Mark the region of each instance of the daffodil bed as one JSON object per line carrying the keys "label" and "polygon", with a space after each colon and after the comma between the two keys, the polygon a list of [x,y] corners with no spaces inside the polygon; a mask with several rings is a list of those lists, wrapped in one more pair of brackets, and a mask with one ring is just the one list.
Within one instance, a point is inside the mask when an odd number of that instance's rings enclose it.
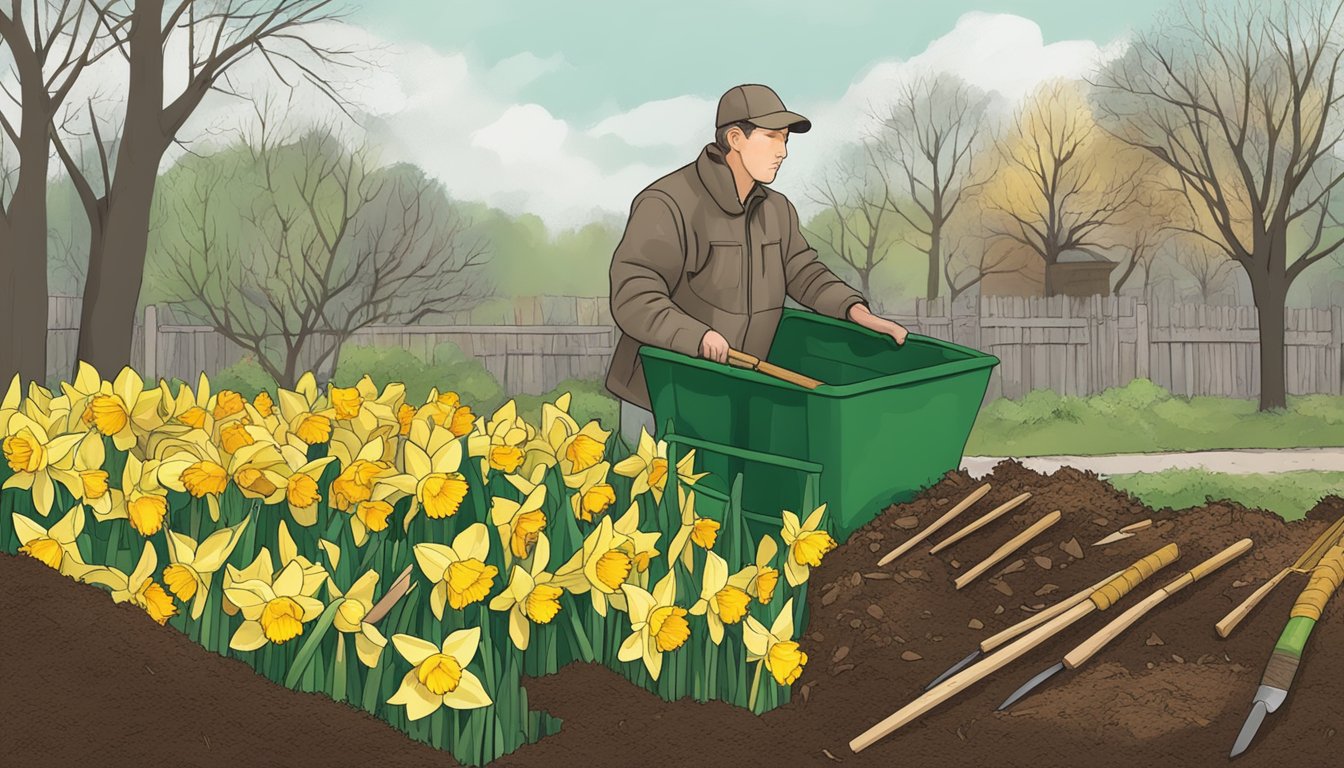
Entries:
{"label": "daffodil bed", "polygon": [[360,708],[466,764],[482,765],[557,730],[559,721],[529,708],[521,679],[551,674],[573,661],[601,664],[663,699],[719,700],[760,714],[783,704],[808,661],[794,636],[804,626],[808,575],[837,544],[828,532],[824,504],[801,498],[799,514],[782,509],[779,534],[752,541],[731,504],[715,513],[696,511],[694,452],[678,457],[645,434],[633,452],[595,421],[581,426],[568,414],[568,395],[544,405],[537,425],[520,419],[511,401],[486,419],[450,391],[432,391],[424,403],[407,403],[400,383],[378,386],[366,376],[355,387],[320,390],[311,374],[275,393],[212,392],[208,378],[173,392],[164,380],[149,388],[135,370],[124,368],[111,382],[83,363],[74,382],[62,383],[60,395],[15,377],[0,407],[4,460],[0,465],[0,551],[34,558],[73,580],[105,588],[116,603],[129,604],[215,653],[240,660],[273,682]]}

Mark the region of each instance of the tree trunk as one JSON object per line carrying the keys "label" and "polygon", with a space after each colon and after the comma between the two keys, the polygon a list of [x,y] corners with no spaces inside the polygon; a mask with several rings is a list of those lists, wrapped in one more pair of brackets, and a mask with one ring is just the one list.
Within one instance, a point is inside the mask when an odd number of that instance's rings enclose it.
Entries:
{"label": "tree trunk", "polygon": [[931,301],[938,297],[940,289],[941,255],[941,229],[936,225],[932,227],[930,246],[928,257],[928,270],[926,298]]}
{"label": "tree trunk", "polygon": [[1260,367],[1260,390],[1259,411],[1286,408],[1285,347],[1285,309],[1287,286],[1281,277],[1267,276],[1251,282],[1258,316]]}
{"label": "tree trunk", "polygon": [[[47,96],[37,67],[38,77],[26,76],[21,85],[21,97],[25,106],[20,123],[19,176],[6,216],[7,222],[0,247],[4,251],[3,294],[8,315],[4,333],[9,337],[0,348],[0,364],[6,378],[0,385],[5,388],[16,371],[24,382],[35,381],[45,386],[47,382],[48,289],[47,254],[47,229],[48,217],[46,196],[49,156]],[[15,48],[15,55],[32,55]]]}

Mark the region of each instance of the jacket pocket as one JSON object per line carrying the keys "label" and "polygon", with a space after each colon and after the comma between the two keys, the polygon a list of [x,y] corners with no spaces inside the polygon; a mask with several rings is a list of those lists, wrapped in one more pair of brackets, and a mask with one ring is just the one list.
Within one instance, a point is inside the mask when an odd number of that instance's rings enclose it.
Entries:
{"label": "jacket pocket", "polygon": [[711,242],[705,259],[696,271],[689,274],[687,282],[692,291],[704,301],[716,308],[729,313],[746,313],[746,261],[744,255],[744,247],[741,243],[725,242]]}
{"label": "jacket pocket", "polygon": [[781,243],[777,241],[762,244],[762,261],[761,274],[752,287],[753,311],[767,311],[783,307],[786,294],[786,282]]}

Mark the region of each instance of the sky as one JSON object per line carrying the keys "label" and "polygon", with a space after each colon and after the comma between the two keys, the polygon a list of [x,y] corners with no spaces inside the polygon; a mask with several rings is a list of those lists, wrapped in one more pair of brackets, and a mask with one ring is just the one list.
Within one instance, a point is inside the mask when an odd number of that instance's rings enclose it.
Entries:
{"label": "sky", "polygon": [[[887,105],[902,84],[916,75],[948,70],[989,92],[1007,110],[1045,78],[1082,76],[1123,51],[1131,34],[1155,24],[1172,0],[1130,0],[1126,2],[829,0],[809,3],[756,0],[640,2],[614,0],[453,2],[441,0],[343,0],[347,16],[304,33],[317,43],[354,50],[366,64],[331,72],[358,121],[353,123],[311,87],[296,90],[286,125],[333,124],[353,143],[365,138],[379,147],[381,160],[414,162],[443,183],[453,198],[485,202],[512,213],[535,213],[552,229],[577,227],[601,217],[626,217],[632,197],[659,177],[691,162],[712,136],[716,102],[724,91],[741,82],[761,82],[775,89],[789,108],[810,118],[814,129],[789,141],[789,155],[772,187],[791,198],[805,217],[817,208],[807,195],[840,150],[858,138],[866,115]],[[212,92],[179,136],[197,152],[255,124],[251,105]],[[232,89],[257,101],[284,92],[268,66],[255,55],[231,69]],[[126,83],[120,57],[105,57],[78,90],[115,95]],[[165,89],[169,99],[183,88],[182,67],[173,63],[186,49],[180,36],[169,41]],[[164,159],[165,170],[186,148],[175,146]],[[74,93],[69,103],[83,104],[82,93]]]}

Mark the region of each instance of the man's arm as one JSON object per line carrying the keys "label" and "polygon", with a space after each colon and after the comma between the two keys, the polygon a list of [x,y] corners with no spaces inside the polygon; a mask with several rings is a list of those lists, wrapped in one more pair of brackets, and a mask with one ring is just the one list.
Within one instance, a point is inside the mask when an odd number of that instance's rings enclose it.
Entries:
{"label": "man's arm", "polygon": [[785,267],[786,287],[788,296],[800,304],[816,312],[839,319],[849,319],[849,309],[856,304],[867,304],[860,292],[850,286],[821,262],[816,251],[808,244],[801,231],[797,212],[791,201],[785,200],[788,212],[788,223],[786,233]]}
{"label": "man's arm", "polygon": [[683,272],[685,257],[684,232],[671,202],[660,192],[645,192],[635,199],[624,236],[615,251],[610,269],[611,303],[613,318],[622,332],[644,344],[674,351],[694,357],[700,354],[701,340],[711,327],[686,313],[671,301],[670,294]]}

